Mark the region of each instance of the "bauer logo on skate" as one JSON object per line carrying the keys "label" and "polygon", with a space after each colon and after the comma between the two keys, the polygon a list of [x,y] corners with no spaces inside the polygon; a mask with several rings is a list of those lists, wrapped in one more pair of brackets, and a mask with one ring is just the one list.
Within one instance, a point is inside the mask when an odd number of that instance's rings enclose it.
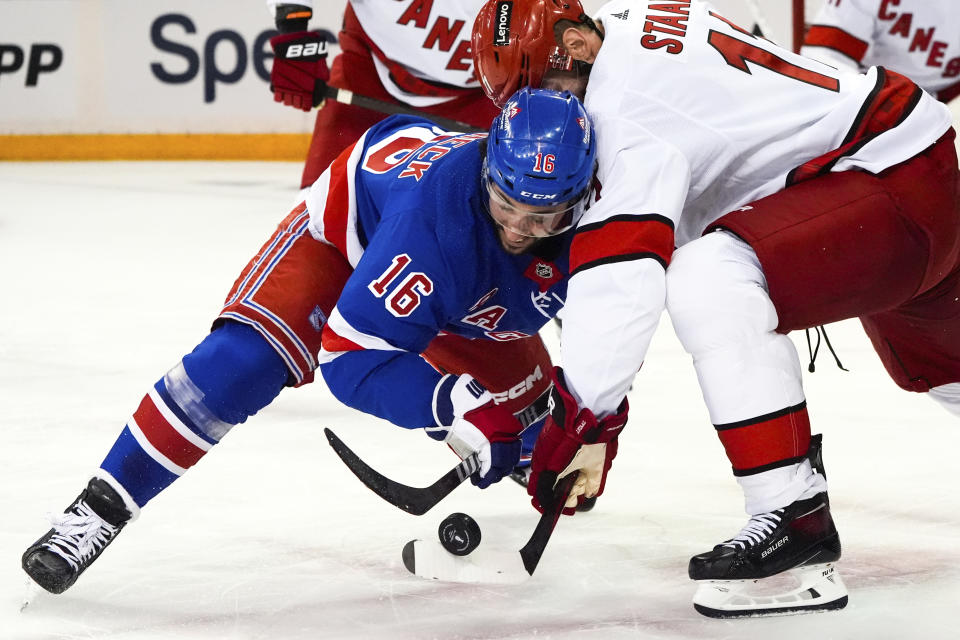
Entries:
{"label": "bauer logo on skate", "polygon": [[789,536],[785,536],[779,540],[766,549],[761,553],[761,559],[766,558],[770,554],[777,550],[789,541]]}

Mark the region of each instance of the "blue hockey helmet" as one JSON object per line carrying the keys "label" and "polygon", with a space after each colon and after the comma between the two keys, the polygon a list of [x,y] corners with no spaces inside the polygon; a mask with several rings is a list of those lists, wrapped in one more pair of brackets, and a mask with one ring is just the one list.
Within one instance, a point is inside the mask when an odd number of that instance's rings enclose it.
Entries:
{"label": "blue hockey helmet", "polygon": [[496,222],[515,233],[537,237],[556,235],[572,227],[582,215],[593,180],[596,150],[593,126],[580,101],[572,93],[526,87],[511,96],[490,128],[483,176],[490,198],[490,211]]}

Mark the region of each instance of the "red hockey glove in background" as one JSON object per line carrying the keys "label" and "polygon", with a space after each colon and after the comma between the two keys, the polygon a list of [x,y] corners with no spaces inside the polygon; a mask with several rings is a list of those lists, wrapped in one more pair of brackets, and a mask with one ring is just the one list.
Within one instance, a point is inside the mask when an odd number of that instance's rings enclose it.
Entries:
{"label": "red hockey glove in background", "polygon": [[323,102],[326,84],[330,77],[330,73],[326,63],[327,51],[326,42],[318,31],[302,31],[276,36],[269,40],[275,54],[271,75],[271,89],[274,93],[274,100],[307,111]]}
{"label": "red hockey glove in background", "polygon": [[554,369],[554,384],[551,400],[551,413],[538,437],[533,452],[528,490],[533,506],[542,512],[554,510],[556,498],[554,492],[557,481],[571,473],[579,473],[562,512],[571,516],[584,499],[602,494],[607,475],[618,448],[618,437],[627,421],[628,403],[625,398],[617,412],[598,421],[591,410],[579,408],[576,401],[567,389],[561,367]]}
{"label": "red hockey glove in background", "polygon": [[482,489],[498,481],[510,473],[519,462],[522,446],[519,436],[523,428],[519,420],[506,408],[496,405],[491,394],[476,380],[468,375],[455,376],[447,374],[438,384],[434,396],[434,412],[438,427],[430,427],[425,430],[433,438],[445,441],[462,459],[477,452],[481,468],[471,476],[471,482]]}

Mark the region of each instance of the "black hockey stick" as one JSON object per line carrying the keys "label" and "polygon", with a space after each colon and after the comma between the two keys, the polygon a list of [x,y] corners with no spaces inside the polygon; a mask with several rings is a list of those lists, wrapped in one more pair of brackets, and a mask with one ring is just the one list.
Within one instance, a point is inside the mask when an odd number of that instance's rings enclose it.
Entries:
{"label": "black hockey stick", "polygon": [[561,515],[566,501],[579,473],[571,473],[561,480],[555,491],[555,502],[552,509],[549,513],[544,510],[530,538],[519,552],[526,570],[531,576],[538,564]]}
{"label": "black hockey stick", "polygon": [[449,494],[467,478],[479,469],[479,462],[476,454],[472,454],[428,487],[410,487],[387,478],[369,466],[362,460],[334,433],[328,427],[323,430],[330,445],[345,464],[367,487],[389,503],[407,512],[418,516],[427,512]]}
{"label": "black hockey stick", "polygon": [[453,131],[468,133],[484,131],[479,128],[463,122],[441,116],[426,113],[413,107],[377,99],[354,93],[348,90],[327,85],[323,95],[327,98],[343,104],[351,105],[386,114],[404,114],[420,116],[431,120],[443,128]]}
{"label": "black hockey stick", "polygon": [[535,571],[555,528],[578,474],[572,473],[561,480],[555,491],[556,500],[551,511],[543,511],[529,539],[519,552],[519,563],[516,552],[489,555],[475,560],[468,556],[456,556],[446,551],[437,540],[411,540],[403,547],[402,560],[408,571],[420,577],[452,582],[469,583],[517,584],[526,581]]}

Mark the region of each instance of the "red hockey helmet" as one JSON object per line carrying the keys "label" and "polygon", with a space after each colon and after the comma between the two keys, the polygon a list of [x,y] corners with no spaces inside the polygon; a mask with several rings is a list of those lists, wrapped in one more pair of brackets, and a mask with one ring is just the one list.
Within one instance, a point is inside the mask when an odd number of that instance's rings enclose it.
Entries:
{"label": "red hockey helmet", "polygon": [[501,108],[513,93],[524,86],[540,87],[547,69],[570,69],[573,61],[555,41],[553,29],[556,22],[562,19],[590,23],[579,0],[489,0],[481,9],[475,21],[472,34],[472,50],[475,71],[487,96]]}

